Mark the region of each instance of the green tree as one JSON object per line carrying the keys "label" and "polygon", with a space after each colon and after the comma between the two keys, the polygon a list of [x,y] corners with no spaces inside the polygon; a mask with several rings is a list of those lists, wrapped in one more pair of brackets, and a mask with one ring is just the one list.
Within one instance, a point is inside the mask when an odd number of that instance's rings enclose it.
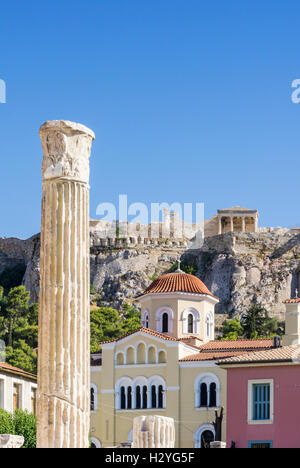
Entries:
{"label": "green tree", "polygon": [[106,307],[101,307],[91,310],[91,351],[95,352],[99,351],[99,343],[105,341],[115,339],[139,329],[141,325],[141,319],[140,312],[131,305],[125,304],[120,312],[114,308]]}
{"label": "green tree", "polygon": [[28,310],[28,305],[30,297],[30,293],[26,290],[24,286],[20,286],[11,289],[7,296],[7,302],[5,308],[5,312],[7,321],[8,337],[8,346],[13,346],[14,332],[14,327],[17,321],[21,316],[25,317]]}
{"label": "green tree", "polygon": [[121,320],[118,311],[112,308],[108,307],[100,307],[100,308],[91,310],[91,349],[93,353],[99,350],[99,342],[119,338],[123,333],[122,321]]}
{"label": "green tree", "polygon": [[38,325],[39,308],[39,304],[35,303],[33,303],[29,305],[28,309],[27,318],[30,325]]}
{"label": "green tree", "polygon": [[38,304],[33,304],[29,305],[29,300],[30,294],[26,290],[24,286],[19,286],[10,290],[7,295],[0,300],[0,339],[4,341],[7,345],[6,353],[7,355],[7,362],[10,364],[32,373],[36,373],[36,355],[33,351],[38,345]]}
{"label": "green tree", "polygon": [[127,334],[133,332],[141,327],[141,314],[139,310],[132,306],[126,303],[123,307],[124,315],[123,330],[124,334]]}
{"label": "green tree", "polygon": [[275,334],[278,328],[278,323],[275,319],[271,319],[268,315],[267,310],[260,305],[253,305],[246,313],[242,315],[241,320],[241,324],[244,330],[244,336],[249,339],[253,339],[263,337],[267,337],[271,336]]}
{"label": "green tree", "polygon": [[13,348],[8,346],[6,349],[6,362],[11,365],[18,368],[31,373],[36,374],[37,370],[37,355],[29,345],[23,340],[19,340],[19,341],[15,343],[15,347]]}
{"label": "green tree", "polygon": [[223,325],[222,332],[222,340],[236,340],[244,334],[244,330],[241,324],[239,319],[234,319],[230,320],[226,320]]}

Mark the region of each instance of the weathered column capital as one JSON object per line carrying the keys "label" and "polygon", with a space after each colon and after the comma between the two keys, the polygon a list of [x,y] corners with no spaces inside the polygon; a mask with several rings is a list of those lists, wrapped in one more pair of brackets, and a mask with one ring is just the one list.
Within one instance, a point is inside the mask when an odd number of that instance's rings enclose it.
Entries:
{"label": "weathered column capital", "polygon": [[43,180],[45,181],[55,179],[70,179],[89,184],[89,174],[90,176],[89,161],[92,142],[95,138],[93,131],[80,124],[62,120],[46,121],[41,127],[39,132],[40,134],[44,156],[42,168]]}

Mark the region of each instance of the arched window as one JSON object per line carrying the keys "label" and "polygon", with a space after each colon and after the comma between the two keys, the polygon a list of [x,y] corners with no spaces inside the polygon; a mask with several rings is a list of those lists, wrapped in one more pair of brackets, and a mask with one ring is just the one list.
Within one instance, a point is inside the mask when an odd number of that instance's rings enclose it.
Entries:
{"label": "arched window", "polygon": [[194,385],[195,395],[195,408],[201,408],[205,407],[208,408],[216,408],[220,406],[220,382],[218,378],[215,374],[211,373],[207,373],[205,374],[200,374],[196,380]]}
{"label": "arched window", "polygon": [[169,331],[169,318],[167,313],[164,313],[162,317],[162,333],[168,333]]}
{"label": "arched window", "polygon": [[133,347],[129,347],[127,350],[126,357],[126,363],[127,365],[134,364],[135,362],[135,352]]}
{"label": "arched window", "polygon": [[101,443],[97,438],[93,437],[91,437],[91,448],[94,449],[101,449]]}
{"label": "arched window", "polygon": [[215,430],[213,425],[211,424],[206,424],[201,426],[195,431],[194,436],[194,442],[195,448],[210,448],[210,443],[214,441],[215,439]]}
{"label": "arched window", "polygon": [[128,387],[127,392],[127,409],[132,409],[132,387]]}
{"label": "arched window", "polygon": [[201,448],[210,448],[210,443],[214,441],[215,437],[212,431],[207,431],[209,430],[205,431],[204,431],[201,436]]}
{"label": "arched window", "polygon": [[161,384],[158,388],[158,408],[163,408],[163,387]]}
{"label": "arched window", "polygon": [[207,407],[208,405],[208,394],[207,385],[206,383],[202,383],[200,387],[200,407]]}
{"label": "arched window", "polygon": [[194,318],[192,314],[189,314],[188,317],[188,333],[192,334],[193,332],[194,334]]}
{"label": "arched window", "polygon": [[126,391],[124,386],[122,386],[120,390],[120,409],[126,409]]}
{"label": "arched window", "polygon": [[148,364],[155,364],[156,362],[156,348],[154,346],[150,346],[152,347],[149,347],[148,354]]}
{"label": "arched window", "polygon": [[151,408],[157,408],[157,402],[156,387],[157,386],[153,385],[151,387]]}
{"label": "arched window", "polygon": [[155,376],[150,379],[151,397],[151,408],[156,408],[161,409],[165,408],[165,384],[164,379],[160,376]]}
{"label": "arched window", "polygon": [[148,379],[141,375],[133,380],[128,377],[123,377],[116,383],[115,390],[115,404],[117,410],[138,410],[155,408],[163,409],[166,405],[166,401],[165,384],[164,379],[160,376],[154,376]]}
{"label": "arched window", "polygon": [[211,313],[209,313],[206,318],[206,329],[207,337],[212,340],[214,337],[214,321],[213,314]]}
{"label": "arched window", "polygon": [[181,316],[182,324],[182,332],[185,334],[199,334],[200,332],[200,314],[198,310],[192,307],[191,307],[184,310]]}
{"label": "arched window", "polygon": [[95,410],[95,391],[93,387],[91,389],[91,395],[90,400],[91,398],[90,404],[90,408],[91,412],[94,412]]}
{"label": "arched window", "polygon": [[165,350],[164,352],[163,350],[159,352],[159,363],[166,363],[166,355]]}
{"label": "arched window", "polygon": [[117,365],[124,365],[124,354],[121,352],[117,354],[116,361]]}
{"label": "arched window", "polygon": [[141,388],[142,387],[138,386],[136,388],[136,409],[141,409]]}
{"label": "arched window", "polygon": [[157,310],[155,315],[156,323],[156,330],[161,333],[173,333],[174,315],[174,313],[172,309],[168,306],[163,306]]}
{"label": "arched window", "polygon": [[142,327],[147,328],[149,328],[149,318],[150,314],[148,309],[144,310],[146,311],[143,311],[142,315],[141,320]]}
{"label": "arched window", "polygon": [[148,407],[148,390],[147,386],[143,386],[143,409],[147,409]]}
{"label": "arched window", "polygon": [[91,412],[96,412],[98,409],[98,391],[97,386],[93,383],[91,383],[90,400],[90,408]]}
{"label": "arched window", "polygon": [[210,397],[209,406],[214,408],[215,407],[217,406],[217,399],[216,386],[216,382],[215,384],[214,382],[210,384],[210,393],[209,391]]}
{"label": "arched window", "polygon": [[146,360],[146,347],[144,343],[139,343],[139,344],[137,348],[137,363],[140,364],[145,364]]}

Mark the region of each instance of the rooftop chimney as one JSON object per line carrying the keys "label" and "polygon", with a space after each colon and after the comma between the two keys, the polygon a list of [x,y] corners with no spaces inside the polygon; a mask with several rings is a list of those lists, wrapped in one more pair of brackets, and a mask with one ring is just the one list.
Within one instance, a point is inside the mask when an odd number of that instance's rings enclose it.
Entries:
{"label": "rooftop chimney", "polygon": [[285,316],[286,320],[286,333],[283,339],[283,345],[285,346],[300,345],[300,298],[295,298],[297,299],[292,299],[285,301],[286,308],[286,312]]}

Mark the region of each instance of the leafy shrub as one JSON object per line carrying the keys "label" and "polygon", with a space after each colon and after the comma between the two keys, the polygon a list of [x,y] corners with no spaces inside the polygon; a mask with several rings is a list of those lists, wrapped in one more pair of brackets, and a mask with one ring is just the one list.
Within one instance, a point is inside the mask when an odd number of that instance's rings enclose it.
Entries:
{"label": "leafy shrub", "polygon": [[1,409],[0,410],[0,434],[14,434],[14,425],[13,418],[12,414],[9,413]]}
{"label": "leafy shrub", "polygon": [[24,444],[22,448],[36,448],[36,417],[26,411],[17,410],[13,415],[6,411],[0,409],[0,434],[7,434],[23,436],[25,440]]}
{"label": "leafy shrub", "polygon": [[26,411],[16,410],[13,417],[14,425],[14,433],[17,435],[22,435],[25,440],[23,448],[36,448],[36,417],[32,414],[30,414]]}

